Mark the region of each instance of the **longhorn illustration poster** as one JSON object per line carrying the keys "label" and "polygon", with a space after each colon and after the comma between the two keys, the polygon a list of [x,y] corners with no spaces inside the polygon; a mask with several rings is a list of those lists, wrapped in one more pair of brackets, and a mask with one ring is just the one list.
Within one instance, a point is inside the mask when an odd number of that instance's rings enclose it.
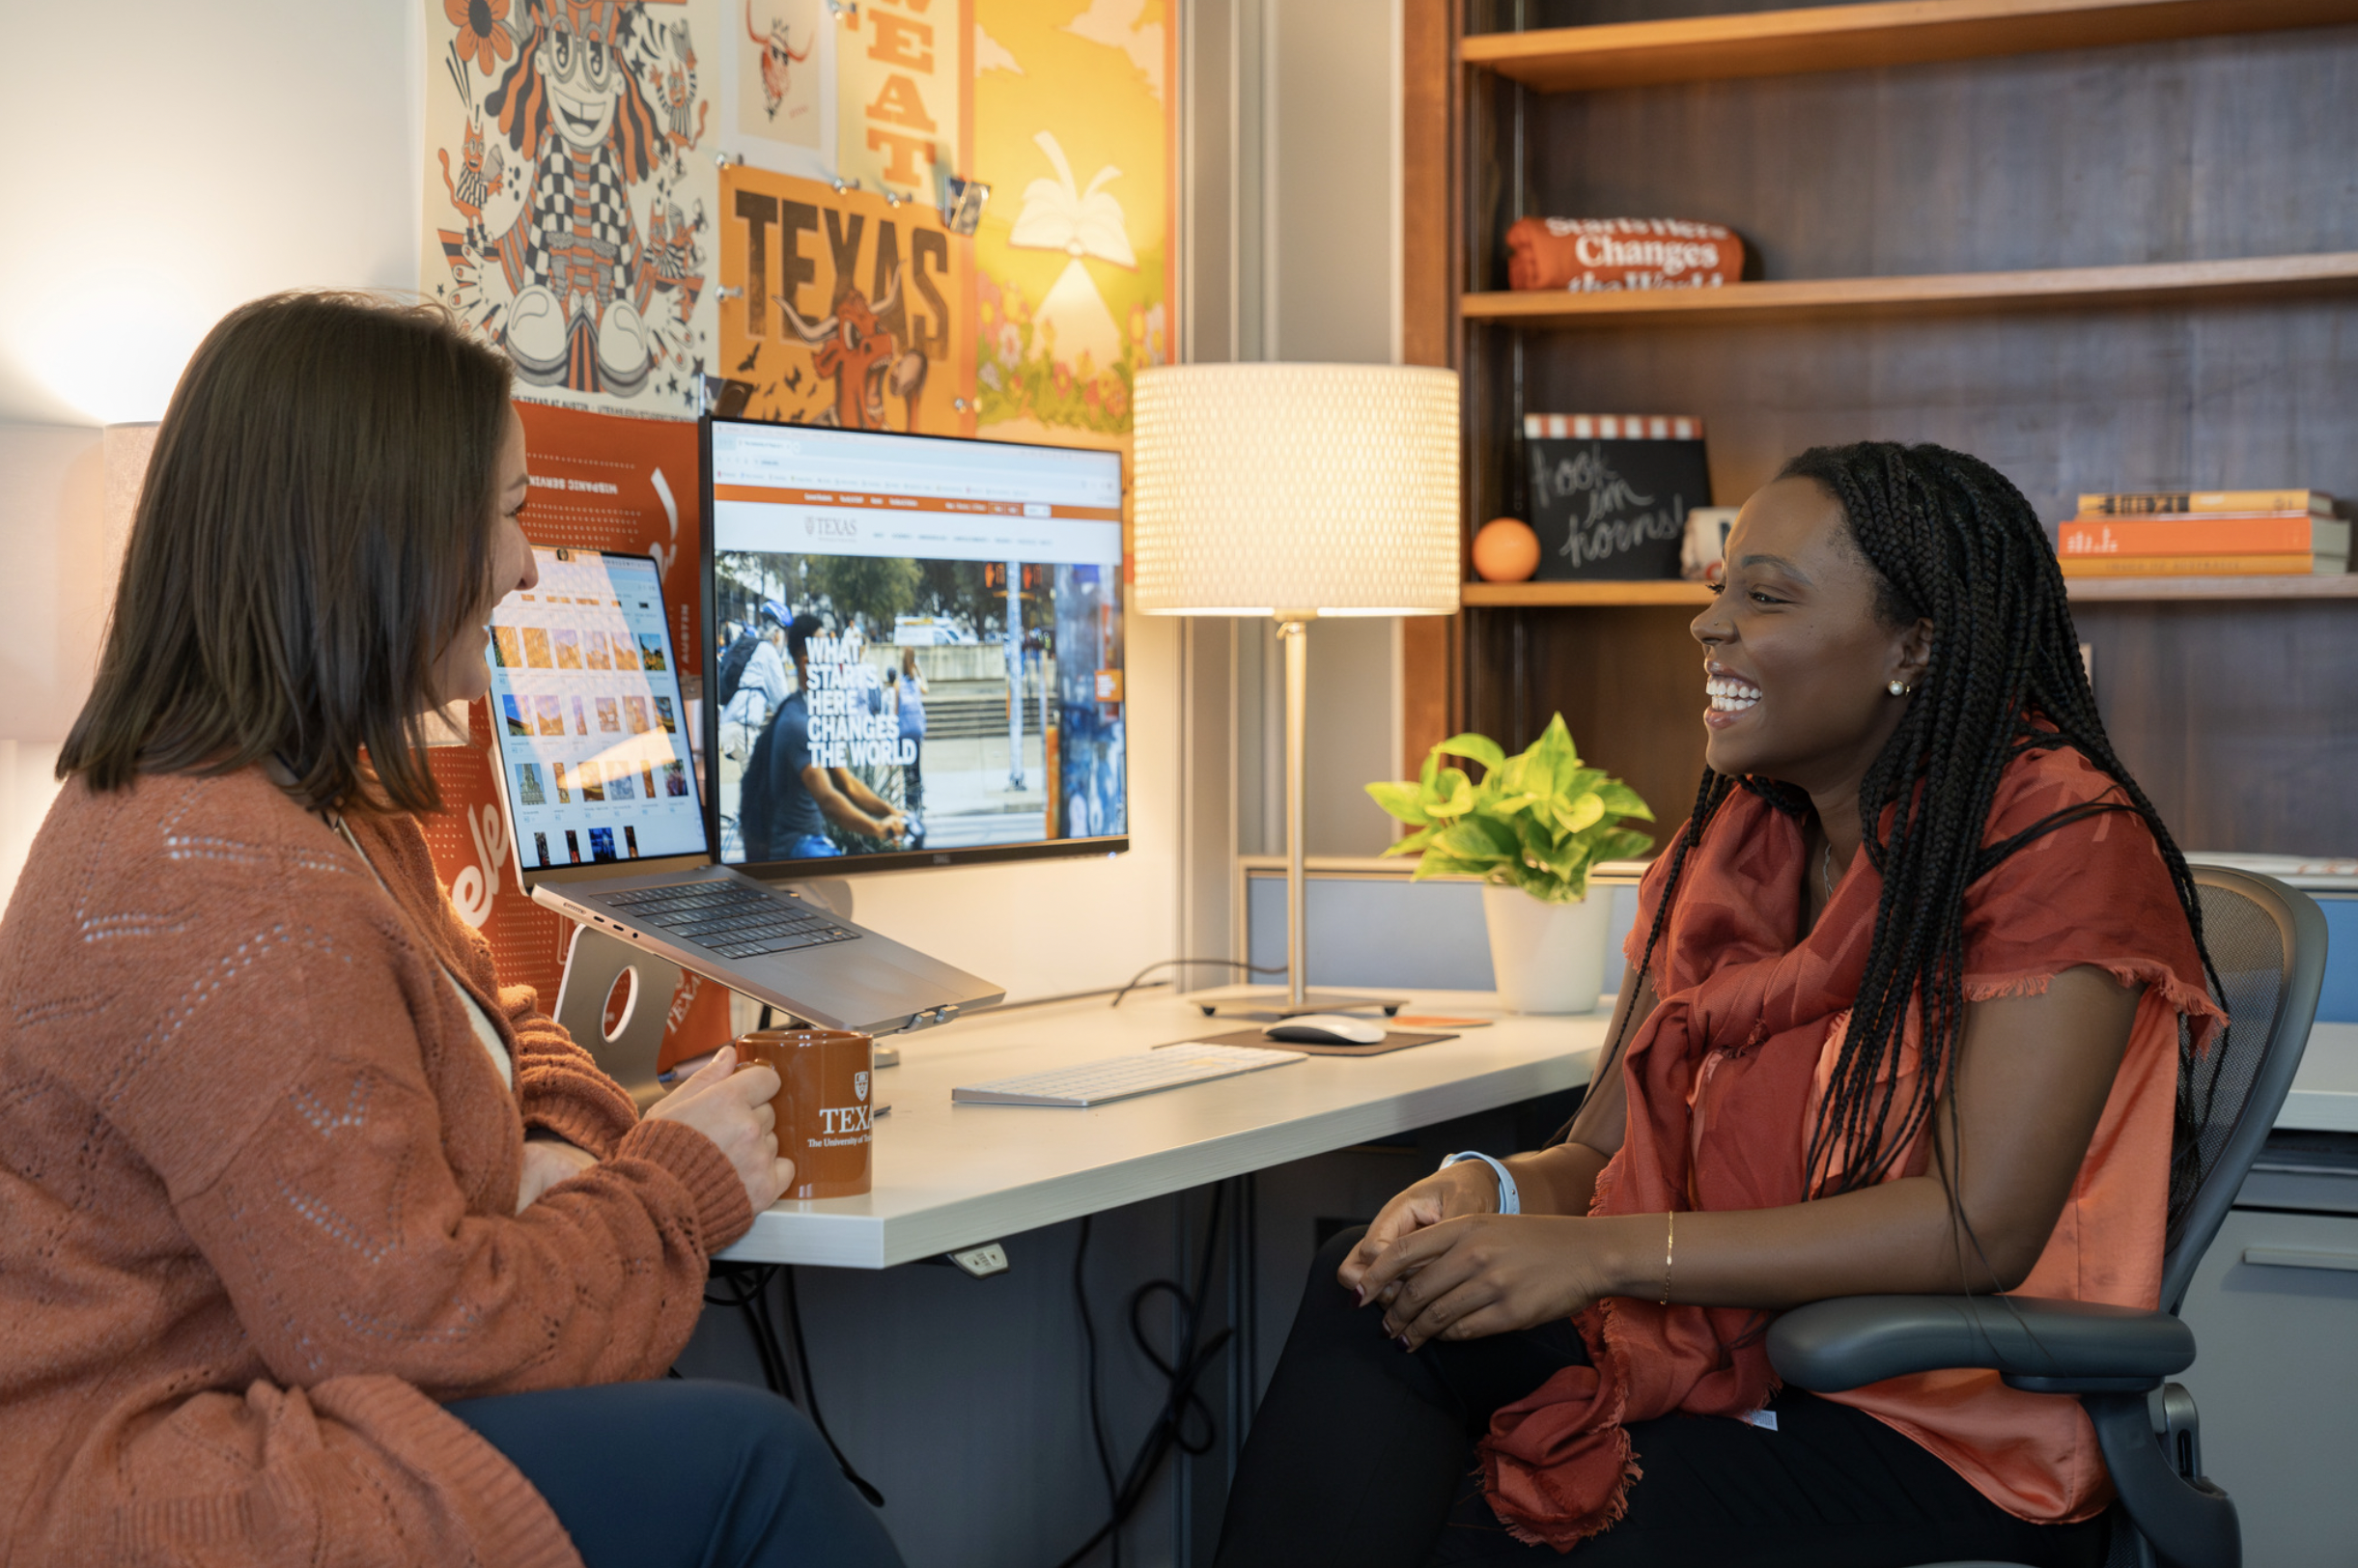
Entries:
{"label": "longhorn illustration poster", "polygon": [[[532,486],[523,518],[527,537],[537,546],[606,549],[652,554],[660,569],[676,649],[701,649],[700,503],[696,426],[684,421],[626,418],[519,402],[525,427]],[[488,709],[479,701],[470,708],[471,745],[437,746],[431,761],[446,810],[423,823],[435,868],[461,916],[488,938],[502,984],[533,986],[544,1010],[554,1010],[572,922],[533,903],[522,891],[491,771],[496,760]],[[690,974],[674,994],[661,1059],[666,1063],[722,1044],[728,1033],[726,992]],[[693,745],[699,706],[691,699],[686,716]],[[683,678],[693,691],[693,672]]]}
{"label": "longhorn illustration poster", "polygon": [[720,359],[732,386],[722,407],[755,418],[855,429],[945,434],[971,434],[973,358],[968,313],[952,305],[970,296],[971,241],[946,233],[938,210],[919,203],[889,204],[882,197],[745,167],[722,171],[719,244]]}
{"label": "longhorn illustration poster", "polygon": [[736,63],[724,75],[725,95],[734,100],[723,118],[755,164],[817,179],[831,178],[836,166],[836,58],[839,28],[825,0],[736,0],[724,54]]}
{"label": "longhorn illustration poster", "polygon": [[714,326],[708,284],[715,202],[711,89],[697,48],[717,33],[718,0],[424,0],[429,50],[423,288],[508,352],[524,394],[567,406],[688,417],[695,413],[695,378],[708,369]]}
{"label": "longhorn illustration poster", "polygon": [[736,9],[721,39],[730,147],[754,167],[832,182],[838,180],[939,207],[946,200],[949,179],[964,173],[960,160],[969,91],[963,40],[972,0],[722,0]]}

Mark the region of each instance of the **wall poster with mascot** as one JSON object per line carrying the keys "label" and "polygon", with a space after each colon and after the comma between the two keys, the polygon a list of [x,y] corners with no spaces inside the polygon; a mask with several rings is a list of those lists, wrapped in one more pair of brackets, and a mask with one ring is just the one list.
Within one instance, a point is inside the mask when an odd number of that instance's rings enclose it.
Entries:
{"label": "wall poster with mascot", "polygon": [[716,196],[712,94],[698,47],[717,30],[717,0],[424,0],[428,38],[425,119],[429,159],[421,278],[425,290],[511,357],[522,396],[569,406],[686,418],[697,412],[697,381],[711,360],[710,236]]}

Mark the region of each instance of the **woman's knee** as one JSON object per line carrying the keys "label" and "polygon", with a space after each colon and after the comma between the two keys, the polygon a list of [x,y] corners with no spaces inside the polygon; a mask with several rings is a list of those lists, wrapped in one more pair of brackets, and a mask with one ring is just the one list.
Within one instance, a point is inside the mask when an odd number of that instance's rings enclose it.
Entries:
{"label": "woman's knee", "polygon": [[707,1430],[728,1436],[739,1465],[751,1472],[767,1472],[784,1480],[818,1466],[828,1474],[837,1469],[822,1436],[805,1414],[787,1400],[764,1388],[743,1384],[677,1379],[670,1384],[694,1401],[699,1418],[708,1423]]}

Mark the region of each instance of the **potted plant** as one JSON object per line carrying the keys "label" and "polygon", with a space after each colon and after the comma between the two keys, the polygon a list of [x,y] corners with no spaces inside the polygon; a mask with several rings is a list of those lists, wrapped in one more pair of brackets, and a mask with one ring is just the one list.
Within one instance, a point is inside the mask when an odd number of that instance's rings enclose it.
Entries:
{"label": "potted plant", "polygon": [[[1632,857],[1652,848],[1653,838],[1623,824],[1654,816],[1634,789],[1583,763],[1559,713],[1531,746],[1510,759],[1497,742],[1479,734],[1459,734],[1433,746],[1417,781],[1370,783],[1365,789],[1380,807],[1415,829],[1386,850],[1387,854],[1421,854],[1414,881],[1455,875],[1480,877],[1498,993],[1508,1011],[1553,1015],[1591,1011],[1600,994],[1611,900],[1586,898],[1589,870],[1600,861]],[[1445,757],[1477,762],[1484,770],[1479,784]]]}

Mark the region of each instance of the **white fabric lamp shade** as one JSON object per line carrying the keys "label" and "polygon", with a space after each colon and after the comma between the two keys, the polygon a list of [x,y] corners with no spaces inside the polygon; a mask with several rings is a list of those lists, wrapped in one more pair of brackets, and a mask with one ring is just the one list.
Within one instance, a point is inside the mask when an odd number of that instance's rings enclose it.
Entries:
{"label": "white fabric lamp shade", "polygon": [[1461,575],[1460,397],[1458,376],[1447,369],[1385,365],[1244,363],[1154,368],[1137,375],[1134,405],[1134,607],[1144,613],[1253,616],[1448,614],[1458,610]]}

